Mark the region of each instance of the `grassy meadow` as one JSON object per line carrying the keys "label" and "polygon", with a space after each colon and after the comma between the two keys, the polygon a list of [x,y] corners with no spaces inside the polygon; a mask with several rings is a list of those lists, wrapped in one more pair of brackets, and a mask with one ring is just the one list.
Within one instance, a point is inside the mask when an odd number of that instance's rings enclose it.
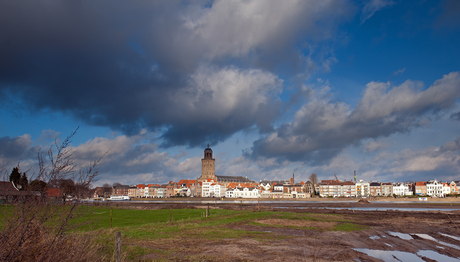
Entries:
{"label": "grassy meadow", "polygon": [[[292,235],[269,232],[266,227],[274,228],[281,230],[352,231],[365,229],[366,227],[340,215],[330,214],[318,214],[265,211],[259,212],[240,210],[211,209],[209,218],[202,217],[205,209],[170,209],[148,210],[87,206],[80,206],[71,223],[78,226],[71,230],[70,234],[82,235],[95,238],[102,260],[109,261],[114,261],[114,232],[121,232],[122,242],[123,261],[162,260],[214,260],[197,254],[188,255],[190,250],[199,246],[204,243],[211,245],[223,240],[244,239],[265,242],[273,240],[289,239]],[[0,209],[3,215],[9,207],[2,206]],[[0,220],[6,218],[1,215]]]}

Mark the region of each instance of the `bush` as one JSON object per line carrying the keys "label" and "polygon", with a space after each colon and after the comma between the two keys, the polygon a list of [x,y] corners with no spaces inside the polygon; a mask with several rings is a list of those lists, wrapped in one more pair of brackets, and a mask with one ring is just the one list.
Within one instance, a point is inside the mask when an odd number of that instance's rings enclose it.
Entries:
{"label": "bush", "polygon": [[75,134],[76,130],[65,139],[61,145],[54,144],[47,152],[49,162],[46,162],[42,151],[38,153],[39,172],[36,180],[46,183],[45,187],[29,187],[16,197],[11,205],[1,207],[2,216],[0,216],[2,227],[0,231],[0,261],[87,261],[102,260],[98,255],[98,247],[95,243],[96,239],[94,235],[72,233],[73,229],[81,224],[74,223],[75,218],[84,215],[84,208],[79,206],[80,200],[69,203],[65,201],[65,194],[57,199],[47,194],[50,188],[59,189],[59,182],[71,180],[76,186],[72,194],[77,200],[85,194],[98,175],[96,167],[100,160],[93,162],[89,168],[77,170],[77,166],[73,162],[73,152],[69,147],[72,138]]}

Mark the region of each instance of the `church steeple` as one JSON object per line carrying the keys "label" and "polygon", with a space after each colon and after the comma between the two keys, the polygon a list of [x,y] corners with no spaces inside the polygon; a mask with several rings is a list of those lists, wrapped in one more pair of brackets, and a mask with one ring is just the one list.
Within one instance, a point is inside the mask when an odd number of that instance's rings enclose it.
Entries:
{"label": "church steeple", "polygon": [[202,161],[202,174],[200,178],[198,178],[198,181],[203,181],[208,179],[212,179],[217,182],[217,178],[215,174],[215,160],[212,155],[213,153],[212,149],[211,149],[209,143],[208,146],[204,151],[204,158],[200,161]]}
{"label": "church steeple", "polygon": [[204,150],[204,159],[212,159],[212,154],[213,152],[208,143],[208,147]]}

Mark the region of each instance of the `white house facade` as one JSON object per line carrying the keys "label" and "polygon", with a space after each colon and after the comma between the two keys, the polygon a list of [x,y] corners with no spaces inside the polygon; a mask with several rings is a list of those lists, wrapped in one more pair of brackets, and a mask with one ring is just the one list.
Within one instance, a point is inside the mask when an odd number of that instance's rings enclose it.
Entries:
{"label": "white house facade", "polygon": [[413,193],[414,192],[410,191],[409,185],[402,183],[398,183],[393,185],[393,194],[394,194],[398,196],[404,196],[413,195]]}
{"label": "white house facade", "polygon": [[235,188],[234,191],[234,197],[237,198],[258,198],[260,197],[260,193],[259,189],[255,188],[249,188],[245,187],[243,188]]}
{"label": "white house facade", "polygon": [[434,180],[429,180],[426,184],[427,190],[427,194],[428,196],[437,197],[444,197],[443,191],[443,187],[442,183],[438,181],[436,179]]}

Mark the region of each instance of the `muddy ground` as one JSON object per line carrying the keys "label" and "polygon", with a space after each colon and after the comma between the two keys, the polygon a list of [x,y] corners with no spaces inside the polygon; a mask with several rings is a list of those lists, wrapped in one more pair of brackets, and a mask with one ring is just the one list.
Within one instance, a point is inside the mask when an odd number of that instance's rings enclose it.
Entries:
{"label": "muddy ground", "polygon": [[[356,203],[317,203],[301,204],[293,203],[289,206],[279,204],[241,205],[236,204],[216,205],[210,205],[210,208],[218,208],[250,210],[257,212],[261,210],[272,210],[280,212],[315,213],[319,215],[341,214],[345,219],[366,227],[367,229],[349,232],[339,231],[297,229],[300,227],[331,228],[334,222],[310,221],[303,221],[276,219],[267,219],[256,221],[259,225],[255,225],[245,222],[230,224],[225,227],[232,229],[268,233],[266,239],[242,238],[237,239],[205,240],[201,239],[198,241],[185,235],[178,240],[166,240],[144,244],[169,252],[164,254],[152,253],[141,258],[141,260],[153,260],[162,259],[180,261],[315,261],[416,261],[412,258],[404,258],[404,252],[417,255],[418,261],[460,261],[460,210],[458,205],[431,203],[414,204],[408,203],[387,204],[377,203]],[[126,204],[132,207],[146,209],[169,208],[206,208],[207,205],[179,204],[152,204]],[[381,206],[398,208],[402,207],[433,208],[454,208],[454,211],[397,211],[393,210],[379,211]],[[382,251],[397,251],[395,256],[379,259],[377,255],[369,253],[366,249]],[[351,208],[362,207],[376,207],[377,211],[357,211]],[[334,210],[317,208],[326,206],[333,207],[348,207],[349,209]],[[427,256],[420,250],[429,250],[433,256]],[[302,205],[302,209],[297,208]]]}

